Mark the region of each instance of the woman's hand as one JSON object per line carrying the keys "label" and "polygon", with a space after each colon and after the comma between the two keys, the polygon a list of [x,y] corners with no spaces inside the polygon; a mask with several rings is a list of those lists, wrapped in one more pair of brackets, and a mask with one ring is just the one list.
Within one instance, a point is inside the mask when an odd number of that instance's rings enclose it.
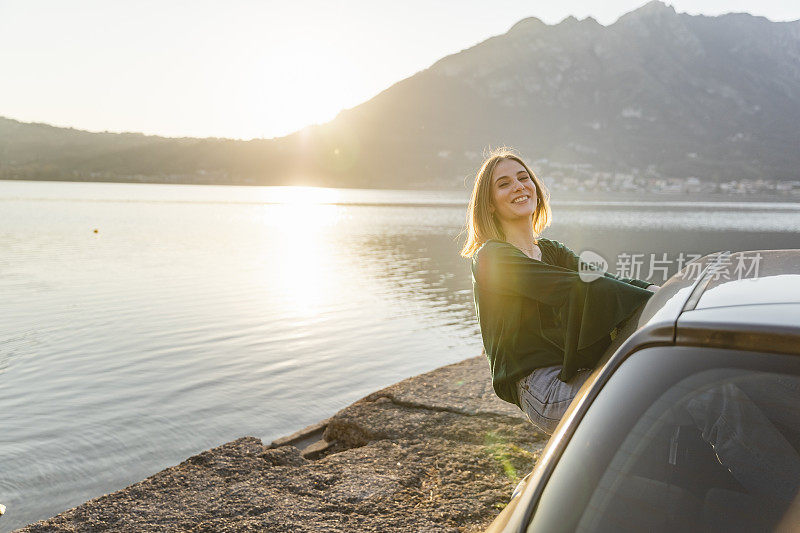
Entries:
{"label": "woman's hand", "polygon": [[652,284],[648,286],[647,285],[646,290],[649,290],[655,293],[656,292],[661,288],[660,286],[653,284]]}

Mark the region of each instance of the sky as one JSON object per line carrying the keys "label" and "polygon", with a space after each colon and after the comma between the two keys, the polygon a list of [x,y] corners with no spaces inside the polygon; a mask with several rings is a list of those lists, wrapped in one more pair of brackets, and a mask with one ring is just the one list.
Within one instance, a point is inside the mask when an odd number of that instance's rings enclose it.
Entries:
{"label": "sky", "polygon": [[[516,22],[531,15],[553,25],[570,15],[582,19],[590,15],[606,26],[646,2],[639,0],[480,1],[470,0],[283,0],[190,0],[0,0],[0,116],[93,131],[131,131],[174,137],[268,138],[285,135],[311,124],[328,122],[341,110],[355,106],[444,57],[505,32]],[[676,0],[668,3],[681,13],[715,15],[730,12],[747,12],[777,21],[800,20],[800,2],[793,0]]]}

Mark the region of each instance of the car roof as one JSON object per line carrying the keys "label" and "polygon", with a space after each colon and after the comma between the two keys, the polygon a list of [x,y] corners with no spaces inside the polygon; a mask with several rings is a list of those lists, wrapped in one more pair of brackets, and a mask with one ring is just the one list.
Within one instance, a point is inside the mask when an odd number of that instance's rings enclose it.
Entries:
{"label": "car roof", "polygon": [[737,349],[753,349],[783,353],[800,353],[800,249],[783,250],[761,250],[737,252],[715,252],[687,265],[682,271],[671,277],[649,301],[640,318],[637,343],[672,343],[682,345],[716,346]]}
{"label": "car roof", "polygon": [[759,250],[720,255],[709,276],[695,309],[761,304],[786,303],[800,303],[800,250]]}

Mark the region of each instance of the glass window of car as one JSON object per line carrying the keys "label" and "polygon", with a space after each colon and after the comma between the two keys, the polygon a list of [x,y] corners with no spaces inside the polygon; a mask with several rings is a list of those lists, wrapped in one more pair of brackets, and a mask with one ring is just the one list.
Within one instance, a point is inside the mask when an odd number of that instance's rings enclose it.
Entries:
{"label": "glass window of car", "polygon": [[599,393],[575,431],[542,492],[528,531],[763,531],[775,527],[800,505],[797,493],[800,483],[800,357],[704,348],[660,347],[638,351],[622,364]]}

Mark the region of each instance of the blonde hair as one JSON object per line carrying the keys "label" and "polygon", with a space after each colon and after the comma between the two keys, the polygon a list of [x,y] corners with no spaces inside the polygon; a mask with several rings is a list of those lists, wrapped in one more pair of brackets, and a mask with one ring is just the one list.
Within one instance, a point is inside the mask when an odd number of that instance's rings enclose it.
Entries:
{"label": "blonde hair", "polygon": [[503,160],[509,159],[518,162],[528,172],[536,187],[537,205],[532,217],[532,222],[534,235],[538,237],[545,228],[550,225],[552,215],[549,203],[549,193],[543,183],[530,169],[515,152],[508,148],[501,148],[492,151],[481,167],[477,174],[468,208],[465,231],[467,235],[466,241],[460,253],[464,257],[470,257],[489,239],[505,241],[505,235],[499,222],[490,209],[492,201],[492,175],[498,163]]}

